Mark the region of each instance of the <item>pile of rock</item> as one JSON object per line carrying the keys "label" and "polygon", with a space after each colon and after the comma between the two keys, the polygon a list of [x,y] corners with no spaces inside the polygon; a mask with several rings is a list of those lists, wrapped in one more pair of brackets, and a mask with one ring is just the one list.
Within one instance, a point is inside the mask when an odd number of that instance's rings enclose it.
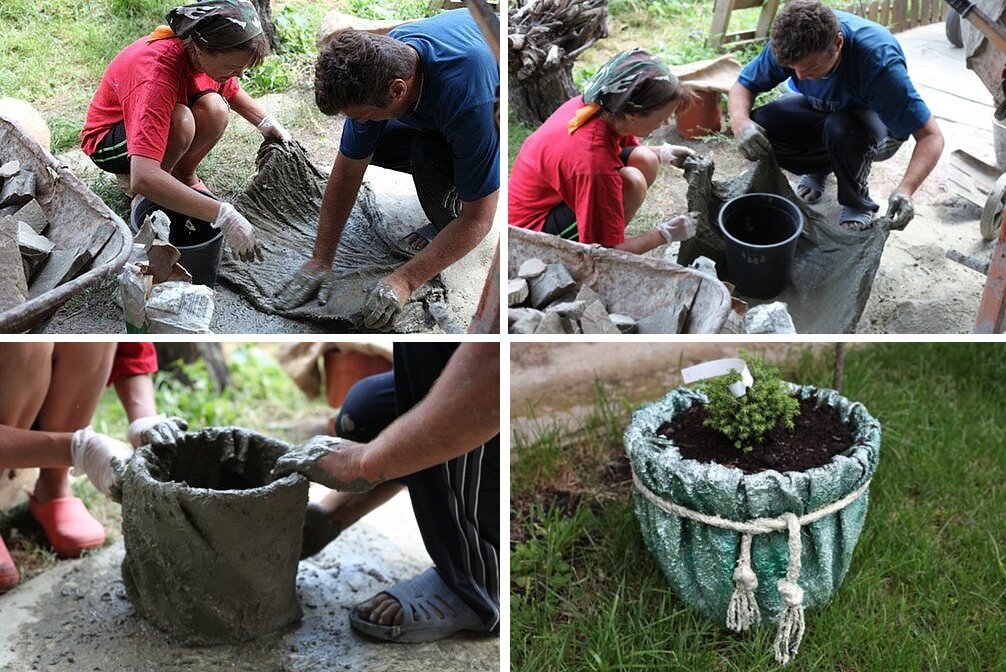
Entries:
{"label": "pile of rock", "polygon": [[50,222],[36,199],[37,176],[17,160],[0,162],[0,254],[0,313],[15,307],[30,299],[37,297],[74,278],[86,269],[112,236],[112,227],[100,227],[85,245],[63,250],[46,236]]}
{"label": "pile of rock", "polygon": [[672,306],[637,321],[631,316],[608,312],[602,297],[588,286],[577,282],[562,263],[547,264],[536,257],[524,262],[518,270],[517,277],[508,280],[508,320],[510,333],[520,334],[549,333],[583,334],[624,333],[678,333],[682,330],[687,312],[684,306]]}

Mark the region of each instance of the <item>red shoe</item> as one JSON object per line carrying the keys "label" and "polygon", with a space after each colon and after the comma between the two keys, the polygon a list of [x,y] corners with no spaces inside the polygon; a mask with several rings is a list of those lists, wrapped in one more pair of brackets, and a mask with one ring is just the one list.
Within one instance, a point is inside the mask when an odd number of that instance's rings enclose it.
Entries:
{"label": "red shoe", "polygon": [[43,528],[47,538],[57,555],[63,558],[74,558],[79,556],[83,551],[100,546],[105,540],[105,532],[101,524],[90,515],[81,499],[74,497],[59,498],[46,502],[39,502],[31,492],[29,499],[29,510],[32,516]]}
{"label": "red shoe", "polygon": [[19,573],[3,541],[2,537],[0,537],[0,593],[4,593],[14,588],[19,582]]}

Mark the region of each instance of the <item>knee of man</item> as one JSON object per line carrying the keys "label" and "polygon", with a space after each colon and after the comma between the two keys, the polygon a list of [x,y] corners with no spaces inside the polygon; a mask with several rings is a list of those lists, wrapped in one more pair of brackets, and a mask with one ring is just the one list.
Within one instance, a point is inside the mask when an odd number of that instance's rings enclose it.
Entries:
{"label": "knee of man", "polygon": [[427,168],[432,166],[448,174],[453,174],[453,158],[450,146],[443,134],[432,132],[419,132],[412,144],[411,156],[413,164]]}

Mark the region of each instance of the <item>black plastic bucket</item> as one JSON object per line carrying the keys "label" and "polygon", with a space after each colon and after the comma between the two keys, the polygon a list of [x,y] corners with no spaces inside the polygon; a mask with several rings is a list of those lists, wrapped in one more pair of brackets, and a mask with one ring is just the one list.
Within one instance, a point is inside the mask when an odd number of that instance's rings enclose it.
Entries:
{"label": "black plastic bucket", "polygon": [[142,198],[131,211],[129,223],[134,235],[139,232],[145,217],[155,210],[161,210],[169,217],[171,224],[169,242],[178,249],[181,255],[180,263],[192,275],[193,283],[214,287],[216,281],[223,248],[223,232],[211,226],[209,222],[193,218],[160,206],[146,198]]}
{"label": "black plastic bucket", "polygon": [[803,217],[798,207],[783,197],[766,193],[750,193],[735,198],[727,202],[719,213],[718,221],[725,243],[727,277],[741,295],[759,299],[772,299],[783,290],[788,280],[797,240],[803,228]]}

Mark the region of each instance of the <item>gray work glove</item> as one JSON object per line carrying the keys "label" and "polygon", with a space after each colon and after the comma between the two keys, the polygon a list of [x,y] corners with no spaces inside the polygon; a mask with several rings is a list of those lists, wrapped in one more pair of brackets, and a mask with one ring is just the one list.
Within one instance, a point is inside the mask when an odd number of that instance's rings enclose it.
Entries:
{"label": "gray work glove", "polygon": [[[343,442],[341,438],[327,435],[316,435],[306,442],[290,449],[279,457],[271,473],[273,481],[295,472],[303,475],[313,482],[319,483],[332,489],[347,492],[365,492],[373,488],[378,483],[371,483],[359,476],[347,476],[340,478],[337,471],[343,468],[352,469],[352,463],[350,447],[356,445],[351,442]],[[325,458],[329,458],[328,468],[324,468],[319,463]]]}
{"label": "gray work glove", "polygon": [[327,304],[329,293],[328,281],[331,275],[331,271],[327,269],[318,269],[309,262],[305,262],[289,281],[276,293],[276,305],[282,309],[293,309],[303,305],[317,296],[317,303],[322,305]]}
{"label": "gray work glove", "polygon": [[678,241],[686,240],[694,236],[696,232],[696,225],[694,221],[686,215],[680,215],[668,220],[660,223],[655,227],[664,239],[667,244]]}
{"label": "gray work glove", "polygon": [[679,168],[683,166],[684,160],[696,154],[693,150],[685,146],[665,143],[658,148],[656,148],[659,159],[659,163],[663,165],[672,165]]}
{"label": "gray work glove", "polygon": [[890,195],[888,203],[888,209],[885,216],[891,220],[891,229],[898,230],[903,230],[914,217],[914,206],[910,196],[900,191],[895,191]]}
{"label": "gray work glove", "polygon": [[772,153],[772,147],[763,127],[753,121],[749,121],[744,127],[737,138],[737,145],[742,154],[750,161],[755,161],[763,159]]}
{"label": "gray work glove", "polygon": [[264,258],[261,248],[256,239],[254,232],[254,228],[248,220],[236,210],[232,204],[223,201],[219,207],[216,219],[211,225],[222,230],[235,255],[242,261],[252,261],[257,258],[261,262]]}
{"label": "gray work glove", "polygon": [[105,435],[96,433],[89,427],[74,432],[70,445],[72,465],[75,473],[84,473],[98,491],[118,501],[121,499],[121,475],[122,469],[132,456],[132,450],[127,444]]}
{"label": "gray work glove", "polygon": [[183,435],[188,426],[187,422],[179,417],[168,417],[163,414],[139,418],[131,423],[127,431],[127,439],[135,449],[145,444],[172,444],[177,442]]}
{"label": "gray work glove", "polygon": [[393,323],[395,318],[401,310],[402,306],[399,301],[397,294],[393,287],[382,279],[375,286],[368,295],[364,307],[364,324],[368,329],[383,330],[388,329]]}

